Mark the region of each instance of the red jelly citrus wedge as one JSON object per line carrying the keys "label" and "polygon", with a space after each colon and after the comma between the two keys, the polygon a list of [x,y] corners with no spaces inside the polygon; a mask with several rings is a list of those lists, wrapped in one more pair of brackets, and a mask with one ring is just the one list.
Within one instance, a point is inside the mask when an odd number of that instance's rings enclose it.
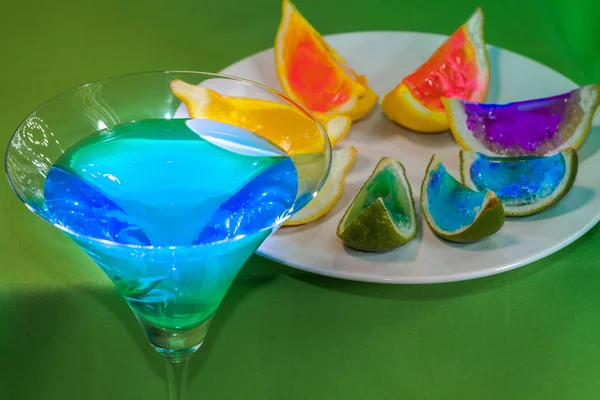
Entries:
{"label": "red jelly citrus wedge", "polygon": [[301,103],[312,111],[330,115],[342,114],[351,117],[354,121],[363,117],[376,105],[378,97],[368,86],[366,78],[355,73],[336,52],[325,41],[289,0],[283,0],[282,17],[275,41],[275,59],[277,74],[284,92]]}
{"label": "red jelly citrus wedge", "polygon": [[399,124],[417,132],[437,132],[449,129],[448,120],[441,101],[441,97],[453,97],[470,101],[483,101],[487,93],[489,81],[489,64],[484,37],[484,13],[479,7],[475,13],[442,44],[427,61],[411,74],[405,77],[400,84],[386,95],[382,103],[382,110],[387,117]]}
{"label": "red jelly citrus wedge", "polygon": [[472,102],[466,102],[456,99],[443,99],[449,118],[451,131],[456,141],[466,150],[476,151],[490,155],[515,156],[549,155],[567,148],[578,148],[588,135],[593,117],[600,104],[600,85],[591,84],[556,96],[506,104],[484,104]]}

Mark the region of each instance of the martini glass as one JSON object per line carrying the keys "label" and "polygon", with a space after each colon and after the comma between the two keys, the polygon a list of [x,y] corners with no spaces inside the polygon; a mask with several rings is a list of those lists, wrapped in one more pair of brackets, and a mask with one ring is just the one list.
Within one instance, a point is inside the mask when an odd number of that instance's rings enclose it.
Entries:
{"label": "martini glass", "polygon": [[[110,278],[135,314],[152,346],[167,359],[170,400],[187,399],[187,366],[189,358],[202,344],[213,316],[240,268],[270,234],[317,195],[328,174],[331,161],[331,147],[326,133],[319,121],[302,106],[275,90],[243,79],[207,73],[185,72],[152,72],[119,76],[90,83],[68,91],[50,100],[31,113],[15,131],[7,148],[5,166],[12,189],[27,207],[76,242]],[[276,125],[285,143],[275,143],[258,134],[263,123],[247,118],[228,119],[227,123],[215,117],[191,118],[186,105],[171,92],[170,83],[176,80],[211,89],[228,97],[247,97],[275,102],[294,115],[293,122],[281,121]],[[315,140],[312,150],[294,155],[295,141],[306,141],[307,136]],[[240,115],[234,101],[227,108],[230,116]]]}

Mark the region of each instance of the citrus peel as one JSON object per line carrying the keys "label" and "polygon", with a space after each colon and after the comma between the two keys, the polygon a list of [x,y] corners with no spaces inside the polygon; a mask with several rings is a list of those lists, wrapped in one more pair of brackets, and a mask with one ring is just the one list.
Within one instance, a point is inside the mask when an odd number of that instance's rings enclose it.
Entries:
{"label": "citrus peel", "polygon": [[357,151],[355,147],[351,146],[350,147],[333,150],[331,166],[329,174],[325,182],[320,190],[315,197],[302,208],[291,216],[284,224],[285,226],[300,225],[314,221],[326,215],[335,205],[339,200],[342,195],[346,176],[348,171],[354,162],[356,157]]}
{"label": "citrus peel", "polygon": [[309,23],[289,0],[284,0],[282,4],[282,18],[276,35],[274,50],[277,75],[283,90],[286,94],[295,99],[312,111],[330,115],[342,114],[357,120],[363,117],[376,105],[378,97],[369,87],[365,76],[357,74],[321,36],[313,26]]}
{"label": "citrus peel", "polygon": [[588,136],[594,115],[600,105],[600,84],[591,84],[571,91],[550,97],[503,104],[487,104],[462,101],[458,99],[442,99],[449,119],[452,135],[463,149],[494,155],[509,156],[528,156],[553,154],[567,148],[577,149]]}
{"label": "citrus peel", "polygon": [[341,239],[345,246],[361,251],[372,252],[384,252],[403,246],[415,238],[417,231],[417,217],[413,195],[404,167],[400,162],[388,157],[384,157],[379,162],[370,176],[347,209],[337,228],[337,236]]}
{"label": "citrus peel", "polygon": [[507,216],[519,217],[531,215],[541,212],[559,203],[567,194],[573,186],[578,172],[578,156],[574,149],[566,149],[558,153],[550,156],[531,156],[509,157],[487,156],[480,153],[465,151],[460,152],[461,181],[470,188],[478,191],[491,190],[497,195]]}
{"label": "citrus peel", "polygon": [[422,212],[427,223],[436,235],[451,242],[468,243],[479,241],[496,233],[504,225],[505,217],[503,206],[495,193],[489,190],[479,192],[469,188],[458,181],[448,173],[438,157],[434,153],[429,164],[422,184],[420,200]]}
{"label": "citrus peel", "polygon": [[489,83],[489,62],[483,33],[484,15],[482,9],[478,8],[468,21],[462,25],[431,55],[429,59],[412,73],[404,78],[394,89],[387,93],[382,102],[382,111],[391,120],[413,131],[425,133],[438,132],[448,129],[449,125],[447,116],[441,101],[441,97],[454,97],[471,101],[484,101]]}
{"label": "citrus peel", "polygon": [[[180,80],[174,80],[169,84],[173,94],[183,102],[191,118],[203,118],[231,124],[251,131],[269,140],[290,155],[321,152],[325,147],[325,140],[314,120],[309,116],[290,105],[267,100],[243,97],[232,97],[224,96],[213,90],[200,86],[192,85]],[[346,116],[328,116],[316,113],[315,116],[326,130],[332,146],[338,142],[348,133],[352,120]]]}

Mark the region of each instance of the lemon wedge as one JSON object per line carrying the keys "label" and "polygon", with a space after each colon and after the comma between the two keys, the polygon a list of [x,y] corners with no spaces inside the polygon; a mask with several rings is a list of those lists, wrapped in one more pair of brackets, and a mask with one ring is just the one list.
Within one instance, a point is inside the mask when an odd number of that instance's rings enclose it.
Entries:
{"label": "lemon wedge", "polygon": [[[174,80],[169,84],[173,94],[181,100],[186,106],[191,118],[203,118],[231,124],[251,131],[271,141],[290,155],[312,153],[323,151],[325,144],[324,138],[314,121],[299,110],[288,105],[268,100],[240,97],[232,97],[224,96],[213,90],[203,87],[190,84],[180,80]],[[327,116],[320,114],[315,115],[327,132],[332,146],[338,142],[348,133],[351,123],[350,117],[340,115],[334,116]]]}
{"label": "lemon wedge", "polygon": [[284,224],[285,226],[300,225],[308,223],[316,220],[327,214],[335,205],[342,195],[346,176],[356,157],[357,151],[355,147],[351,146],[347,148],[337,149],[333,151],[331,168],[328,176],[323,186],[314,199],[287,220]]}

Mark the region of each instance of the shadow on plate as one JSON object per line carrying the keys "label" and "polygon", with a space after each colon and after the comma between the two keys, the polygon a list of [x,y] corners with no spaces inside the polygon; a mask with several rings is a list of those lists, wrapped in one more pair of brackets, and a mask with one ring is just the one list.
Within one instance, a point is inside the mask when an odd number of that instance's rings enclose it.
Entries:
{"label": "shadow on plate", "polygon": [[500,71],[499,67],[501,52],[499,48],[495,47],[487,46],[488,53],[488,57],[490,66],[490,79],[489,83],[488,90],[485,101],[487,103],[500,103],[500,90],[501,86]]}
{"label": "shadow on plate", "polygon": [[441,131],[442,132],[426,133],[416,132],[402,127],[396,124],[397,129],[399,130],[398,134],[401,134],[403,138],[420,148],[428,149],[431,154],[432,154],[438,151],[447,151],[450,149],[455,149],[458,153],[459,147],[453,138],[449,130]]}
{"label": "shadow on plate", "polygon": [[[323,229],[318,227],[325,224],[331,219],[335,219],[335,227],[338,225],[346,210],[348,208],[362,186],[364,183],[354,182],[346,182],[343,191],[342,196],[327,214],[314,221],[302,225],[292,226],[283,226],[277,230],[276,235],[280,237],[292,236],[298,234],[317,229]],[[360,157],[358,154],[355,164],[359,162]],[[357,166],[353,165],[350,171]],[[335,234],[335,228],[332,234]]]}
{"label": "shadow on plate", "polygon": [[370,262],[389,264],[391,262],[397,261],[398,263],[403,262],[410,262],[416,260],[422,241],[422,231],[419,230],[415,239],[403,246],[387,252],[378,253],[372,252],[364,252],[356,250],[343,246],[345,252],[350,256],[366,260]]}
{"label": "shadow on plate", "polygon": [[518,240],[512,235],[504,234],[501,229],[499,232],[489,237],[474,243],[469,243],[465,244],[449,242],[439,238],[438,239],[448,246],[470,252],[483,252],[487,251],[507,248],[518,243]]}
{"label": "shadow on plate", "polygon": [[[246,73],[248,79],[254,80],[265,85],[277,90],[281,90],[281,85],[277,76],[277,74],[274,59],[274,55],[273,50],[268,50],[266,57],[270,62],[265,63],[263,62],[256,62],[252,65],[253,71]],[[256,58],[257,61],[263,60],[263,57]],[[247,68],[246,64],[244,68]]]}
{"label": "shadow on plate", "polygon": [[[531,279],[552,267],[553,263],[542,260],[510,271],[499,274],[465,281],[429,284],[381,284],[346,280],[313,274],[274,263],[269,261],[272,267],[277,269],[283,274],[291,278],[332,291],[349,293],[359,296],[384,299],[392,301],[439,300],[468,296],[517,284],[521,281]],[[588,234],[559,252],[563,258],[585,245],[589,238],[600,230],[600,225],[596,225]],[[481,257],[485,257],[482,252]]]}
{"label": "shadow on plate", "polygon": [[591,127],[590,131],[586,139],[577,151],[579,158],[580,162],[584,161],[593,156],[597,153],[600,148],[600,125],[596,125]]}
{"label": "shadow on plate", "polygon": [[559,203],[552,207],[537,214],[526,217],[517,217],[506,219],[511,222],[525,223],[535,221],[539,221],[554,218],[571,212],[585,205],[595,197],[596,190],[592,188],[579,186],[574,186],[566,196]]}

